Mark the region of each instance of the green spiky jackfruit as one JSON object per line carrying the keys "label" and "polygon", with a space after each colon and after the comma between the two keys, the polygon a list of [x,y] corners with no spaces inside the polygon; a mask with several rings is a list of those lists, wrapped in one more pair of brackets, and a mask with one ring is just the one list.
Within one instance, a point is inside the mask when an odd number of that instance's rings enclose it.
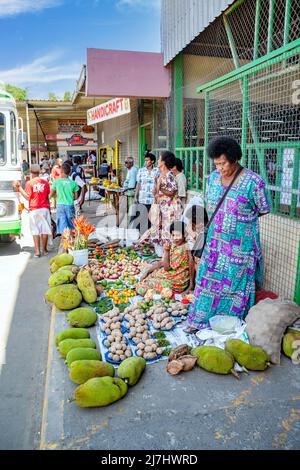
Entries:
{"label": "green spiky jackfruit", "polygon": [[100,378],[93,378],[89,380],[85,383],[76,388],[74,396],[77,404],[81,407],[99,407],[106,406],[117,401],[121,398],[126,394],[128,389],[126,384],[122,379],[110,377],[102,377]]}
{"label": "green spiky jackfruit", "polygon": [[74,348],[76,349],[71,349],[68,353],[66,357],[66,364],[67,364],[69,368],[74,361],[83,360],[92,360],[101,361],[102,359],[101,353],[98,350],[90,348]]}
{"label": "green spiky jackfruit", "polygon": [[50,266],[50,271],[51,273],[55,273],[59,268],[59,267],[54,261]]}
{"label": "green spiky jackfruit", "polygon": [[99,361],[93,360],[79,360],[71,363],[70,370],[70,379],[75,383],[80,385],[92,378],[109,376],[114,378],[115,372],[114,367],[110,364],[106,362]]}
{"label": "green spiky jackfruit", "polygon": [[139,380],[146,367],[146,362],[144,358],[140,357],[130,357],[123,360],[118,369],[118,376],[123,379],[131,386],[135,385]]}
{"label": "green spiky jackfruit", "polygon": [[51,287],[55,287],[60,285],[72,283],[76,275],[69,270],[65,270],[61,272],[57,271],[50,276],[48,281],[48,285]]}
{"label": "green spiky jackfruit", "polygon": [[66,285],[58,286],[56,292],[53,297],[53,301],[55,305],[58,309],[65,310],[69,310],[74,309],[80,305],[82,301],[82,296],[80,292],[75,285],[69,284],[71,285]]}
{"label": "green spiky jackfruit", "polygon": [[90,273],[86,269],[82,268],[79,272],[77,276],[77,281],[78,287],[82,294],[83,298],[86,302],[90,304],[96,302],[98,295],[95,286],[94,282]]}
{"label": "green spiky jackfruit", "polygon": [[96,344],[93,340],[89,339],[64,339],[66,340],[62,340],[59,344],[59,349],[61,356],[65,358],[67,356],[68,352],[72,350],[72,349],[81,348],[91,348],[96,349]]}
{"label": "green spiky jackfruit", "polygon": [[93,309],[85,307],[81,307],[71,311],[69,313],[67,318],[71,326],[84,328],[93,326],[96,323],[97,319],[97,315]]}
{"label": "green spiky jackfruit", "polygon": [[233,372],[234,363],[234,359],[232,355],[228,352],[220,348],[213,346],[202,346],[192,349],[191,354],[198,357],[197,363],[199,367],[204,369],[210,372],[226,375]]}
{"label": "green spiky jackfruit", "polygon": [[225,350],[229,352],[239,364],[247,369],[251,370],[260,371],[264,370],[268,367],[270,363],[270,359],[266,352],[262,348],[248,344],[241,340],[236,339],[226,340]]}
{"label": "green spiky jackfruit", "polygon": [[[50,259],[50,268],[51,272],[54,272],[60,268],[61,267],[66,265],[70,265],[72,264],[74,259],[72,255],[64,253],[62,254],[56,255],[56,256]],[[52,269],[55,269],[55,271],[54,270],[52,271]]]}
{"label": "green spiky jackfruit", "polygon": [[300,335],[290,332],[289,332],[283,336],[282,348],[284,353],[287,357],[291,358],[297,348],[296,347],[295,343],[296,341],[300,341]]}
{"label": "green spiky jackfruit", "polygon": [[[54,295],[58,292],[59,288],[64,287],[64,284],[60,286],[53,287],[49,289],[48,289],[46,293],[45,294],[45,299],[49,302],[53,303],[54,301]],[[68,286],[69,288],[69,285],[67,283],[65,286]]]}
{"label": "green spiky jackfruit", "polygon": [[70,270],[71,272],[75,267],[75,269],[79,269],[78,266],[77,266],[73,264],[69,265],[66,265],[59,268],[58,271],[59,272],[66,270]]}
{"label": "green spiky jackfruit", "polygon": [[66,339],[88,339],[90,338],[90,334],[88,330],[83,328],[70,328],[72,329],[65,330],[61,332],[56,336],[56,340],[55,341],[56,347],[58,346],[60,342]]}

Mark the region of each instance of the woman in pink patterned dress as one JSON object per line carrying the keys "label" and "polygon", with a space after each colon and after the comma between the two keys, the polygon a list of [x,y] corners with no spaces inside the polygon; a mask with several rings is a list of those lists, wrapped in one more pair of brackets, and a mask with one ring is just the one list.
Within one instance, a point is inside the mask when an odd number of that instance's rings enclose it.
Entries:
{"label": "woman in pink patterned dress", "polygon": [[156,182],[154,190],[155,202],[151,208],[149,216],[153,225],[143,236],[140,240],[139,244],[144,242],[166,244],[170,244],[171,242],[170,229],[171,223],[181,218],[183,209],[178,193],[177,183],[174,175],[171,170],[175,165],[175,155],[168,151],[163,151],[158,162],[158,167],[160,174]]}

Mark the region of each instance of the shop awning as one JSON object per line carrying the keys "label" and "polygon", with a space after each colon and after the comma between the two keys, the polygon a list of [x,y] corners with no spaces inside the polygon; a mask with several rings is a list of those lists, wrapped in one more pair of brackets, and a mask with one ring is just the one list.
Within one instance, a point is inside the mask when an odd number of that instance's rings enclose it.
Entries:
{"label": "shop awning", "polygon": [[170,96],[171,76],[169,68],[164,67],[163,62],[163,55],[160,53],[138,52],[94,49],[87,49],[87,56],[86,85],[86,96],[111,97],[146,98],[166,98]]}

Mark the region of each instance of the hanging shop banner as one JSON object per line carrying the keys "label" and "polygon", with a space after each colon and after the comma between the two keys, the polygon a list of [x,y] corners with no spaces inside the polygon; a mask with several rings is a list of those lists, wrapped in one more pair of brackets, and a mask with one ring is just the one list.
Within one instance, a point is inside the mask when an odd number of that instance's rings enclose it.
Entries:
{"label": "hanging shop banner", "polygon": [[131,109],[130,108],[130,100],[127,98],[116,98],[95,107],[87,111],[87,117],[88,125],[92,125],[110,119],[124,115],[130,113]]}

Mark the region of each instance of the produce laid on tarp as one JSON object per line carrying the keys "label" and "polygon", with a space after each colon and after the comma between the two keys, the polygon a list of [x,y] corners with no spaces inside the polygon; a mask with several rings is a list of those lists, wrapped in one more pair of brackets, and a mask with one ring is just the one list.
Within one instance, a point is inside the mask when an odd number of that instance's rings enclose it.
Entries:
{"label": "produce laid on tarp", "polygon": [[[267,299],[261,301],[251,309],[246,319],[248,335],[238,339],[231,336],[219,347],[212,344],[204,344],[194,335],[186,335],[183,330],[189,311],[189,305],[193,298],[192,294],[175,295],[170,288],[165,288],[158,296],[154,289],[149,289],[143,297],[137,295],[135,287],[140,274],[147,266],[147,258],[154,255],[154,249],[137,250],[120,247],[117,239],[104,244],[95,238],[88,241],[89,253],[89,264],[80,268],[74,265],[73,256],[66,253],[57,255],[50,260],[49,288],[45,294],[46,301],[53,303],[57,308],[66,312],[66,319],[71,327],[58,333],[55,342],[58,352],[68,367],[70,380],[77,385],[73,400],[81,407],[100,407],[109,405],[123,398],[131,387],[139,383],[148,364],[167,359],[166,371],[173,376],[193,370],[224,375],[232,374],[240,379],[235,367],[240,366],[239,372],[263,371],[269,368],[271,362],[279,364],[281,346],[285,355],[294,361],[298,358],[300,349],[300,325],[291,326],[300,316],[300,308],[292,302]],[[89,329],[95,326],[96,338],[92,338]],[[219,323],[215,321],[216,333],[220,334],[217,329]],[[73,243],[70,231],[68,243]],[[214,330],[213,321],[210,328]]]}

